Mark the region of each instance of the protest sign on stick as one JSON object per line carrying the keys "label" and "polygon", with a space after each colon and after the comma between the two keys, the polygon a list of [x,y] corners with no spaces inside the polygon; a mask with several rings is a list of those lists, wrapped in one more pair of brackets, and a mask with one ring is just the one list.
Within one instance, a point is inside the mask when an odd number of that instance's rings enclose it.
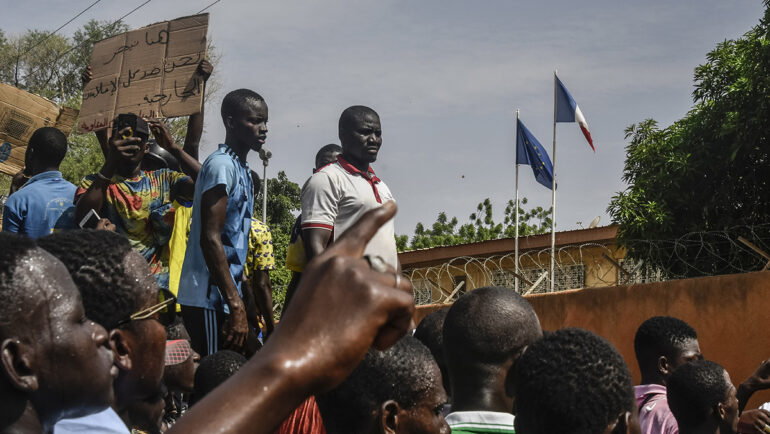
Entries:
{"label": "protest sign on stick", "polygon": [[109,127],[116,115],[122,113],[134,113],[140,116],[153,117],[172,117],[188,115],[200,111],[203,97],[203,78],[196,72],[199,62],[205,58],[209,14],[200,14],[154,24],[103,40],[95,44],[91,60],[93,78],[84,89],[80,120],[78,122],[78,132],[87,132]]}
{"label": "protest sign on stick", "polygon": [[66,135],[70,134],[78,115],[78,110],[66,107],[61,108],[53,102],[45,98],[30,93],[12,86],[0,83],[0,172],[10,175],[14,175],[25,166],[24,157],[29,139],[38,128],[49,126],[58,128]]}

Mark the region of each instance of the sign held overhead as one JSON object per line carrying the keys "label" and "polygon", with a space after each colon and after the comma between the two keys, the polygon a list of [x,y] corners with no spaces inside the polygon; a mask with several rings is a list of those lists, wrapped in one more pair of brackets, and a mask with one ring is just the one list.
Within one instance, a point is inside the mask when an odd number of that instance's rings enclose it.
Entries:
{"label": "sign held overhead", "polygon": [[206,57],[206,39],[209,14],[200,14],[154,24],[100,41],[95,44],[91,60],[93,78],[84,89],[80,120],[78,122],[78,131],[82,133],[109,127],[116,115],[122,113],[134,113],[140,116],[153,117],[172,117],[189,115],[200,111],[203,98],[204,79],[196,72],[199,63]]}
{"label": "sign held overhead", "polygon": [[26,149],[30,138],[37,129],[48,126],[57,128],[68,136],[75,124],[78,114],[78,110],[66,107],[61,108],[50,100],[30,93],[12,86],[0,83],[0,172],[10,175],[15,175],[24,167]]}

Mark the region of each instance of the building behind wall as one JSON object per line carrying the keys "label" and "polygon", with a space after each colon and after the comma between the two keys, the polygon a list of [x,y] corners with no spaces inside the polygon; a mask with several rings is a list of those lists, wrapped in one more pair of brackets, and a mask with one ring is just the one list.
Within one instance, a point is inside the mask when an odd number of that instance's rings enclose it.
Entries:
{"label": "building behind wall", "polygon": [[[415,293],[415,301],[417,305],[452,301],[466,291],[489,285],[515,288],[515,240],[510,238],[458,245],[417,250],[400,253],[399,258],[404,272],[412,281]],[[637,283],[664,280],[661,272],[625,260],[625,249],[617,243],[617,225],[560,232],[556,232],[555,278],[554,286],[556,291],[579,288],[612,286],[621,283]],[[519,238],[520,293],[540,293],[550,291],[550,233]]]}

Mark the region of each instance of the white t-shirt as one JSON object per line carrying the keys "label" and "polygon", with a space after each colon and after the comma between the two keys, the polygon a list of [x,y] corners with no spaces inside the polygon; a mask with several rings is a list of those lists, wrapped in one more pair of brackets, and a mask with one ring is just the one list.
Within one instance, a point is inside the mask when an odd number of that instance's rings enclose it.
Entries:
{"label": "white t-shirt", "polygon": [[[365,175],[340,156],[337,161],[322,168],[310,177],[303,187],[301,192],[302,214],[302,229],[319,228],[333,231],[335,241],[366,212],[394,199],[390,191],[383,181],[379,180],[370,167]],[[394,235],[394,223],[392,218],[380,228],[368,244],[365,250],[366,255],[378,255],[397,270],[398,264],[397,252]]]}

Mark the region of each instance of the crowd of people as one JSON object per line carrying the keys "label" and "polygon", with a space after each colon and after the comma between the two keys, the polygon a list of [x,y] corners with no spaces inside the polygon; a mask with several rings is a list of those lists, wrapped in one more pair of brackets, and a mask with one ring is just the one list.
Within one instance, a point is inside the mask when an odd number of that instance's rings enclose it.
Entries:
{"label": "crowd of people", "polygon": [[[184,144],[176,143],[164,121],[120,113],[111,128],[95,132],[105,157],[102,167],[73,186],[58,169],[67,152],[67,137],[53,127],[40,128],[28,141],[24,169],[13,178],[12,193],[4,207],[0,247],[0,393],[0,433],[203,433],[232,432],[332,434],[363,433],[686,433],[770,432],[770,413],[764,408],[745,410],[749,397],[756,391],[770,388],[770,359],[736,389],[724,367],[703,357],[695,330],[679,318],[655,316],[640,325],[633,342],[642,382],[634,387],[629,368],[611,343],[589,331],[573,328],[545,332],[529,301],[508,287],[480,287],[461,296],[452,306],[430,313],[415,328],[412,285],[400,272],[392,223],[396,210],[393,194],[371,167],[383,145],[380,117],[372,108],[354,105],[341,112],[338,127],[340,144],[323,145],[316,156],[314,170],[301,191],[302,210],[292,231],[286,266],[293,272],[280,324],[274,324],[270,272],[276,266],[269,227],[252,215],[260,180],[247,163],[249,153],[261,149],[267,139],[268,103],[253,90],[237,89],[225,95],[220,110],[226,133],[223,143],[200,164],[198,150],[204,122],[203,111],[190,115]],[[206,81],[214,69],[204,60],[196,71]],[[83,83],[90,81],[90,70],[84,71]]]}

